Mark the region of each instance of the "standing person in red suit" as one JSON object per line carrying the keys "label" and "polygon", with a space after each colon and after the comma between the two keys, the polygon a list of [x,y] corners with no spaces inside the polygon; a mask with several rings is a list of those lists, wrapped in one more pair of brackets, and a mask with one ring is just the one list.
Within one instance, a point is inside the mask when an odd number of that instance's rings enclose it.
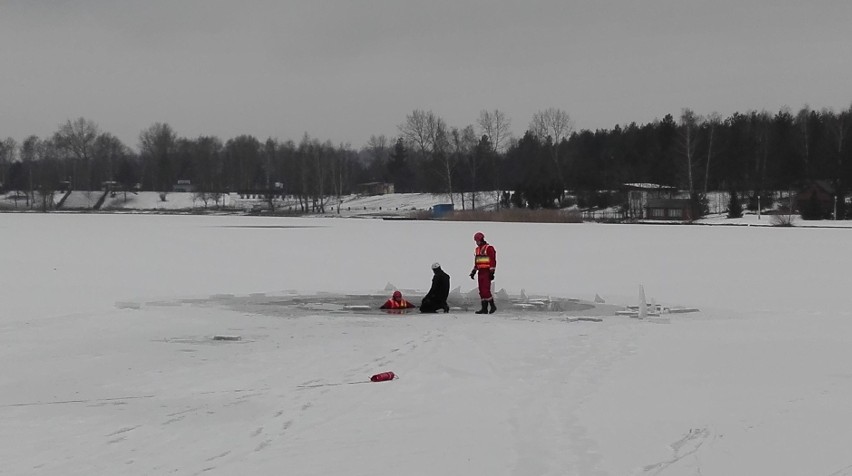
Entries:
{"label": "standing person in red suit", "polygon": [[402,313],[403,310],[416,307],[415,305],[402,298],[402,294],[399,290],[395,290],[391,298],[386,301],[380,308],[381,309],[389,311],[391,313]]}
{"label": "standing person in red suit", "polygon": [[470,274],[471,279],[478,275],[478,288],[481,301],[481,309],[475,313],[477,314],[495,313],[496,308],[491,291],[491,283],[494,279],[496,267],[496,251],[493,246],[487,243],[483,232],[478,232],[473,236],[476,243],[474,267]]}

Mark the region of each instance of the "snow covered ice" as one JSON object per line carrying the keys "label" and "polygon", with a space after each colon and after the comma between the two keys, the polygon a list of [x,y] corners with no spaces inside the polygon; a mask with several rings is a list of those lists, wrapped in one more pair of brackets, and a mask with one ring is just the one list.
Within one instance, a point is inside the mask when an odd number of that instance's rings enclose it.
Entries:
{"label": "snow covered ice", "polygon": [[[852,313],[849,309],[847,276],[852,266],[848,229],[489,223],[205,216],[37,214],[0,214],[0,474],[72,475],[231,474],[460,475],[837,475],[852,474],[852,408]],[[303,296],[376,296],[375,308],[388,296],[383,287],[389,282],[415,298],[429,287],[432,262],[439,261],[463,294],[471,290],[472,233],[481,230],[498,251],[497,287],[510,293],[594,302],[596,295],[612,306],[637,305],[639,286],[660,305],[698,307],[702,312],[670,315],[665,325],[610,313],[598,322],[572,319],[583,312],[532,312],[523,307],[501,306],[496,315],[480,316],[456,308],[449,314],[387,316],[373,311],[341,312],[307,306],[287,310],[288,303]],[[370,375],[393,370],[398,380],[370,383]]]}

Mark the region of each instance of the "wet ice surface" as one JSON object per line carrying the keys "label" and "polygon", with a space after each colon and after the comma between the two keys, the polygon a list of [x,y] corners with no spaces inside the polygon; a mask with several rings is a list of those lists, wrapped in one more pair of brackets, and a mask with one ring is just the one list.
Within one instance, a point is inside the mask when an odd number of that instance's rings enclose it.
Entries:
{"label": "wet ice surface", "polygon": [[[160,306],[164,307],[182,305],[218,307],[234,311],[272,316],[291,317],[318,313],[376,315],[389,315],[378,307],[389,298],[389,293],[354,294],[330,293],[308,295],[255,293],[247,295],[213,295],[208,298],[179,299],[172,301],[126,302],[115,303],[118,308],[138,309],[144,306]],[[535,315],[541,318],[614,316],[617,312],[625,310],[627,306],[586,301],[580,299],[543,296],[510,295],[502,290],[494,295],[498,312],[491,317],[506,317]],[[450,314],[472,312],[479,309],[480,303],[479,297],[474,292],[463,294],[456,290],[449,295]],[[425,292],[406,292],[403,297],[418,306]],[[417,309],[409,309],[404,314],[420,313]]]}

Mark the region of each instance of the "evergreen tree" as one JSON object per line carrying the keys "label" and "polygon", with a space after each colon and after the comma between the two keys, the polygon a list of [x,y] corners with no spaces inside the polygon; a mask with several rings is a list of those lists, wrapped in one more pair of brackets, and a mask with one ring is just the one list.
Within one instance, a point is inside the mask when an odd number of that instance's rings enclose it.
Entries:
{"label": "evergreen tree", "polygon": [[127,200],[127,192],[135,190],[137,183],[139,179],[139,175],[132,161],[127,158],[123,158],[119,164],[116,176],[116,180],[121,187],[124,193],[124,199]]}
{"label": "evergreen tree", "polygon": [[399,138],[396,143],[390,155],[390,159],[387,166],[390,177],[394,184],[396,192],[414,192],[414,182],[412,169],[408,159],[408,151],[402,138]]}
{"label": "evergreen tree", "polygon": [[824,218],[824,210],[815,192],[810,197],[804,204],[800,212],[802,220],[820,220]]}
{"label": "evergreen tree", "polygon": [[732,190],[730,193],[730,198],[727,211],[727,218],[741,218],[743,215],[743,209],[742,204],[738,196],[737,192]]}
{"label": "evergreen tree", "polygon": [[839,220],[843,220],[847,218],[847,214],[848,210],[846,203],[846,194],[838,191],[836,197],[836,215],[835,219]]}
{"label": "evergreen tree", "polygon": [[709,213],[709,203],[706,195],[695,192],[690,194],[689,202],[690,212],[689,220],[696,220]]}

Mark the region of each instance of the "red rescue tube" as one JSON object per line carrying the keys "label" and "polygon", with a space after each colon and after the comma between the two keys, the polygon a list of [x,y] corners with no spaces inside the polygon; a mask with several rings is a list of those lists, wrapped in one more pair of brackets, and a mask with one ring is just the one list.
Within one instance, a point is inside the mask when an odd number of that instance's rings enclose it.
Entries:
{"label": "red rescue tube", "polygon": [[370,379],[373,382],[379,382],[393,380],[396,376],[394,372],[388,371],[390,372],[385,372],[373,375]]}

